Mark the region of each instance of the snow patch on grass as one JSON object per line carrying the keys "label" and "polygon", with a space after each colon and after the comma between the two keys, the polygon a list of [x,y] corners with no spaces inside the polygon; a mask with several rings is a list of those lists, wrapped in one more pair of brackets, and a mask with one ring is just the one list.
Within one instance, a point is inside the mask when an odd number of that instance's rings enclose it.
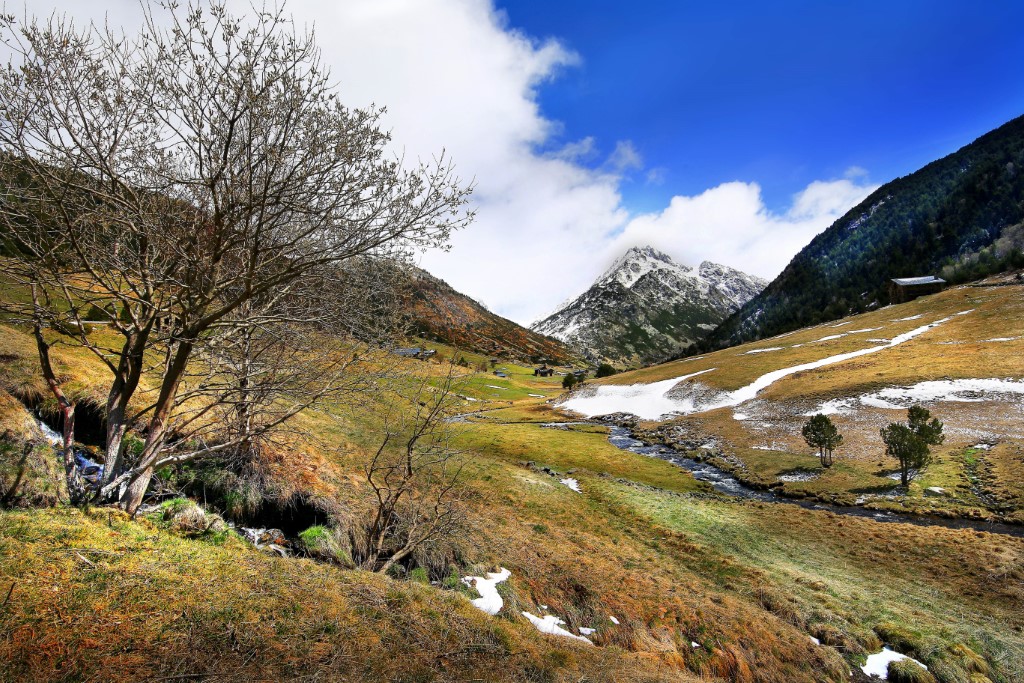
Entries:
{"label": "snow patch on grass", "polygon": [[888,669],[889,662],[904,660],[910,660],[921,666],[927,670],[927,666],[917,660],[892,650],[884,646],[882,651],[868,656],[866,664],[860,668],[867,676],[876,676],[887,681]]}
{"label": "snow patch on grass", "polygon": [[588,638],[574,634],[561,627],[566,623],[563,620],[553,615],[546,615],[542,618],[525,611],[521,611],[522,615],[528,619],[539,631],[546,634],[562,636],[581,641],[590,645],[594,644]]}
{"label": "snow patch on grass", "polygon": [[[562,403],[562,407],[590,417],[614,413],[629,413],[646,420],[657,420],[667,415],[699,413],[721,408],[738,406],[756,397],[759,392],[787,376],[879,352],[905,343],[950,320],[950,316],[916,328],[894,337],[886,344],[826,357],[815,361],[779,369],[758,377],[754,382],[734,391],[718,395],[717,399],[707,403],[698,404],[694,396],[670,397],[669,393],[682,382],[715,369],[714,368],[654,383],[623,386],[605,385],[584,390],[588,393],[579,395]],[[748,419],[747,415],[737,412],[733,417],[738,420]]]}
{"label": "snow patch on grass", "polygon": [[836,399],[825,402],[817,409],[803,414],[808,416],[818,413],[827,414],[849,414],[855,411],[855,403],[868,407],[886,409],[904,409],[915,404],[925,402],[980,402],[1007,395],[1024,395],[1024,380],[1019,380],[990,378],[988,379],[968,379],[924,381],[909,387],[891,387],[855,398]]}
{"label": "snow patch on grass", "polygon": [[768,347],[770,348],[754,349],[746,352],[740,355],[749,355],[769,352],[781,350],[785,347]]}
{"label": "snow patch on grass", "polygon": [[495,615],[500,611],[503,605],[503,600],[497,589],[497,584],[506,581],[511,575],[510,570],[501,567],[499,572],[488,573],[483,577],[463,577],[462,582],[469,586],[474,587],[482,597],[470,601],[474,606],[488,614]]}
{"label": "snow patch on grass", "polygon": [[565,478],[560,480],[560,484],[561,483],[577,493],[582,493],[582,491],[577,480],[573,478]]}
{"label": "snow patch on grass", "polygon": [[585,388],[584,392],[562,403],[561,407],[584,415],[588,417],[619,412],[631,413],[643,419],[655,420],[667,414],[692,412],[695,408],[693,399],[689,398],[680,400],[668,397],[669,392],[679,383],[715,369],[711,368],[679,377],[648,384],[636,384],[623,386],[607,385]]}

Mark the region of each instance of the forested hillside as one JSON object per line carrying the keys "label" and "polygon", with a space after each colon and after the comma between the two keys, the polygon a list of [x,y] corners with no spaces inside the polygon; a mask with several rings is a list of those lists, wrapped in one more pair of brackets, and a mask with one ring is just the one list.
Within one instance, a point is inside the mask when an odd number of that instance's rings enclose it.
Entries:
{"label": "forested hillside", "polygon": [[887,283],[890,278],[935,274],[957,283],[1024,264],[1021,248],[1024,238],[1024,117],[1020,117],[985,135],[955,153],[880,188],[807,245],[762,293],[751,300],[700,344],[702,351],[769,336],[888,304]]}

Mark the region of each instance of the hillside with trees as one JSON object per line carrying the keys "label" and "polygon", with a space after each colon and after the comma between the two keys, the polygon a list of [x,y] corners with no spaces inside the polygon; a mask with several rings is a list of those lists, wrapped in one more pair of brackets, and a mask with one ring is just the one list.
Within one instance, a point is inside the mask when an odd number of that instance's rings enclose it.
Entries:
{"label": "hillside with trees", "polygon": [[810,242],[763,292],[749,301],[696,347],[704,351],[762,338],[873,309],[890,303],[886,285],[891,278],[936,274],[954,283],[977,279],[1006,269],[1024,266],[1024,117],[1020,117],[985,135],[956,152],[930,164],[912,174],[887,183]]}

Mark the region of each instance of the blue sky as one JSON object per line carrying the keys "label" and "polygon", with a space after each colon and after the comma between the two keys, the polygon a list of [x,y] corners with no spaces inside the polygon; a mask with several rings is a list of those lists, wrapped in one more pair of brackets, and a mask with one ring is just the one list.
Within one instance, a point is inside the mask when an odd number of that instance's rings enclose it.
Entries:
{"label": "blue sky", "polygon": [[617,140],[630,139],[646,168],[622,186],[625,203],[638,211],[658,210],[676,193],[692,194],[730,180],[759,181],[769,208],[781,210],[792,194],[817,178],[840,176],[851,166],[866,169],[874,180],[884,182],[914,170],[1024,112],[1024,2],[1012,2],[652,2],[500,0],[510,26],[538,39],[555,38],[581,58],[539,89],[539,103],[546,116],[562,123],[565,131],[547,142],[552,146],[590,135],[607,154]]}
{"label": "blue sky", "polygon": [[[651,244],[690,266],[707,259],[771,279],[815,236],[881,185],[952,151],[1024,112],[1024,2],[907,1],[714,3],[583,0],[288,0],[285,7],[299,26],[314,30],[343,102],[350,107],[387,106],[383,124],[393,135],[393,152],[412,162],[445,152],[463,178],[474,181],[475,224],[453,236],[450,250],[419,254],[419,264],[506,317],[527,325],[584,290],[628,247]],[[32,2],[32,13],[69,12],[78,22],[107,21],[132,33],[141,22],[138,0]],[[226,0],[234,14],[252,14],[250,0]]]}

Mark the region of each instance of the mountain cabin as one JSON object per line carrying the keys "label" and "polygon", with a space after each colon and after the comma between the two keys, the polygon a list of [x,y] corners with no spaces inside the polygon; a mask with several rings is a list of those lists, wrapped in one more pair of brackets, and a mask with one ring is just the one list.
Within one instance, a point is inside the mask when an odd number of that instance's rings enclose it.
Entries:
{"label": "mountain cabin", "polygon": [[890,302],[894,304],[904,303],[925,295],[941,292],[945,287],[947,281],[933,276],[926,276],[922,277],[902,278],[891,279],[889,285]]}

